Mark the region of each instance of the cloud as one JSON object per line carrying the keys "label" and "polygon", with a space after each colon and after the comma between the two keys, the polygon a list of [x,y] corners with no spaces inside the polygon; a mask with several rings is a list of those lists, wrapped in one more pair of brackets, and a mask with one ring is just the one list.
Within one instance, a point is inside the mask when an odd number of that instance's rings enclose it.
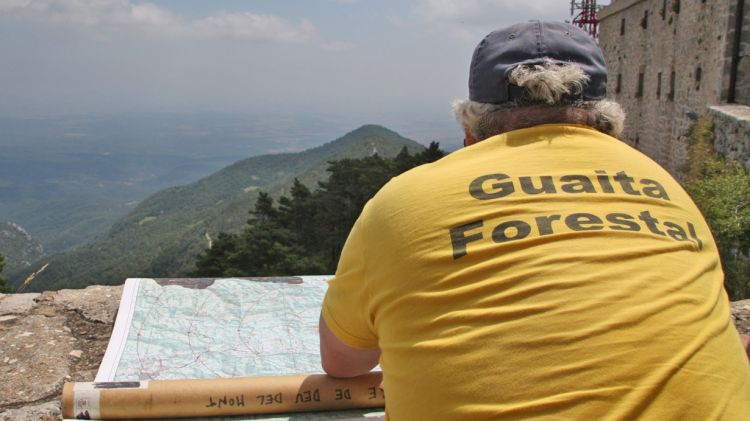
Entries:
{"label": "cloud", "polygon": [[473,39],[480,34],[515,23],[532,19],[557,20],[565,18],[569,12],[569,3],[557,0],[418,0],[415,12],[417,16],[436,29],[458,38],[465,39]]}
{"label": "cloud", "polygon": [[0,5],[0,12],[28,6],[31,2],[31,0],[4,0]]}
{"label": "cloud", "polygon": [[389,14],[385,16],[386,20],[386,21],[395,26],[399,28],[408,28],[409,24],[405,18],[398,15],[393,14]]}
{"label": "cloud", "polygon": [[309,21],[305,19],[293,22],[274,15],[245,12],[237,13],[219,12],[201,19],[190,19],[172,12],[153,3],[135,3],[128,0],[1,0],[0,5],[0,19],[8,19],[16,21],[62,26],[86,32],[94,31],[97,37],[107,34],[111,35],[136,34],[160,37],[199,39],[233,38],[251,40],[261,40],[287,42],[302,42],[312,40],[318,34],[315,26]]}
{"label": "cloud", "polygon": [[325,50],[332,51],[348,51],[354,48],[354,44],[346,41],[332,41],[321,44],[321,48]]}
{"label": "cloud", "polygon": [[191,33],[201,34],[206,37],[229,37],[247,39],[260,39],[293,42],[308,41],[316,35],[316,28],[310,21],[303,19],[295,24],[273,15],[265,15],[249,13],[228,13],[223,12],[192,22],[186,29]]}

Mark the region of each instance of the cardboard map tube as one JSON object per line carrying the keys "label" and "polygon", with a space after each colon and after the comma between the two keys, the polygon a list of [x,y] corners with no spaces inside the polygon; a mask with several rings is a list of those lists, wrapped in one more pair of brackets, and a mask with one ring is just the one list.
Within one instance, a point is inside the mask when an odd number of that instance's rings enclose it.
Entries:
{"label": "cardboard map tube", "polygon": [[132,419],[227,416],[312,411],[383,407],[385,403],[384,394],[381,387],[382,373],[372,372],[365,375],[348,379],[338,379],[322,374],[291,376],[246,377],[229,378],[90,383],[66,383],[63,388],[62,405],[64,418],[91,419]]}

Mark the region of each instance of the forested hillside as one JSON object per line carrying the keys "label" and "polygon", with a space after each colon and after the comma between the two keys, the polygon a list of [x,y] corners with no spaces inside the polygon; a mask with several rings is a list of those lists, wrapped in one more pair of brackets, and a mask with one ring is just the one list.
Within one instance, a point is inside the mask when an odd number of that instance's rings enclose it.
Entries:
{"label": "forested hillside", "polygon": [[261,192],[250,215],[246,228],[240,234],[220,233],[218,239],[198,259],[194,276],[204,277],[292,275],[297,274],[330,274],[335,272],[341,251],[350,231],[366,203],[392,178],[414,167],[436,161],[445,155],[434,141],[426,150],[412,156],[405,147],[395,158],[383,158],[377,155],[355,159],[345,159],[331,162],[328,169],[330,176],[327,181],[319,183],[319,188],[312,191],[296,179],[289,194],[279,198],[278,207],[267,193]]}
{"label": "forested hillside", "polygon": [[[46,270],[38,275],[28,287],[27,291],[82,287],[93,284],[118,284],[128,277],[158,277],[186,275],[195,269],[194,264],[196,258],[221,232],[236,233],[243,228],[260,190],[266,191],[274,198],[289,192],[295,178],[307,186],[314,186],[327,177],[328,161],[369,156],[376,154],[383,157],[395,157],[405,146],[413,152],[421,151],[425,147],[381,126],[368,125],[359,128],[332,142],[303,152],[258,156],[240,161],[192,184],[167,189],[153,195],[142,202],[128,215],[87,245],[52,257]],[[22,274],[11,281],[16,284],[27,274]],[[47,261],[39,261],[32,269],[40,267]]]}

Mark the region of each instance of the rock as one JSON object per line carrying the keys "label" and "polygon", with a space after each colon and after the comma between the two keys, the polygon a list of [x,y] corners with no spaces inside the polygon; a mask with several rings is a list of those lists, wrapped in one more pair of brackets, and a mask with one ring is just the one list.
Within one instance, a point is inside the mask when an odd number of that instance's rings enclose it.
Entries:
{"label": "rock", "polygon": [[3,361],[0,365],[0,406],[11,404],[16,405],[40,401],[58,396],[65,376],[69,375],[69,354],[72,350],[69,340],[70,335],[61,329],[66,321],[65,316],[47,317],[40,315],[27,315],[9,326],[5,323],[0,326],[0,355]]}
{"label": "rock", "polygon": [[13,320],[17,318],[19,316],[11,315],[7,315],[3,316],[0,316],[0,323],[3,322]]}
{"label": "rock", "polygon": [[49,317],[53,317],[58,314],[57,310],[54,306],[47,302],[43,302],[36,306],[34,313],[36,314],[43,315]]}
{"label": "rock", "polygon": [[743,333],[750,334],[750,299],[731,303],[732,311],[732,317],[736,327],[739,331]]}
{"label": "rock", "polygon": [[37,300],[39,302],[51,301],[50,302],[54,301],[54,297],[57,295],[57,291],[43,291]]}
{"label": "rock", "polygon": [[61,419],[61,411],[59,403],[56,401],[52,401],[37,405],[32,405],[15,409],[0,410],[0,421],[49,421]]}
{"label": "rock", "polygon": [[6,295],[0,299],[0,315],[15,314],[24,314],[29,312],[36,304],[34,300],[41,294],[38,293],[26,293],[22,294],[10,294]]}
{"label": "rock", "polygon": [[83,290],[60,290],[55,297],[55,302],[60,304],[69,310],[80,311],[83,316],[89,320],[102,323],[113,324],[114,319],[118,310],[120,297],[122,293],[122,286],[102,286],[97,285],[88,287]]}
{"label": "rock", "polygon": [[81,350],[74,350],[69,353],[69,355],[72,357],[76,359],[80,359],[82,356],[83,351]]}

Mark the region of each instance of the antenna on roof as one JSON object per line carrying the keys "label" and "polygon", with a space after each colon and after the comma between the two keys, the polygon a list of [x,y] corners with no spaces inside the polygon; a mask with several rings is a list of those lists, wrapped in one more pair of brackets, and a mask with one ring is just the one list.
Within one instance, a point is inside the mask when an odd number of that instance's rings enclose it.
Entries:
{"label": "antenna on roof", "polygon": [[597,12],[600,7],[597,4],[596,0],[583,0],[579,1],[571,0],[571,16],[573,17],[572,24],[581,28],[587,32],[591,36],[596,39],[598,35],[598,26],[599,22],[597,16]]}

